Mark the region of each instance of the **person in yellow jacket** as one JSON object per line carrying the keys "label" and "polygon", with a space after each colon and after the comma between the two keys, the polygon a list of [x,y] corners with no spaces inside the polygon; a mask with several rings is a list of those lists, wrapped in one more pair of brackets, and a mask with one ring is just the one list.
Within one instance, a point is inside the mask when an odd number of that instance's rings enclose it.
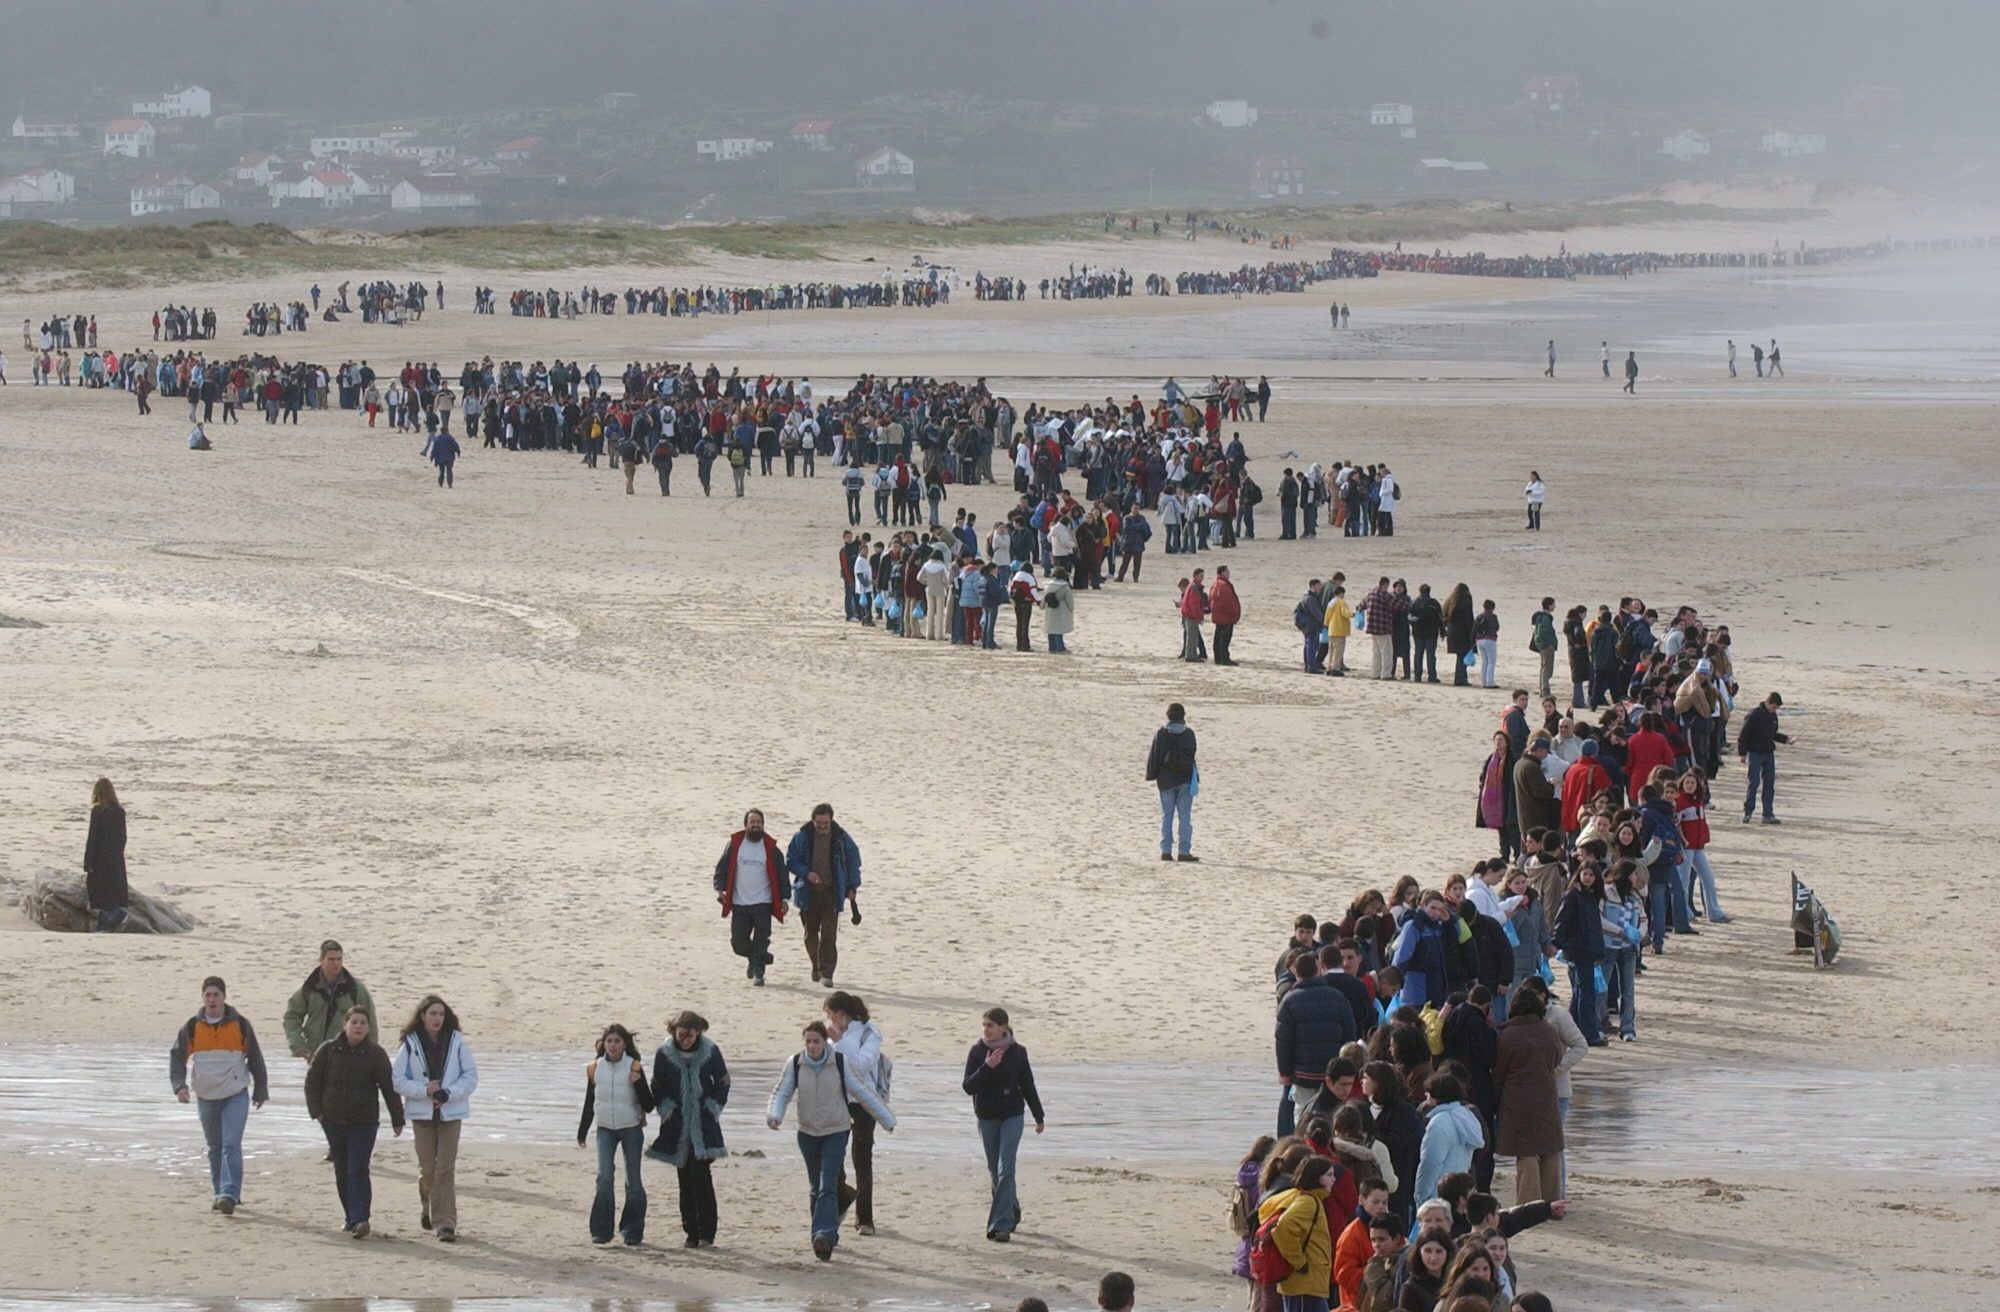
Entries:
{"label": "person in yellow jacket", "polygon": [[1347,640],[1351,635],[1355,611],[1347,600],[1344,586],[1335,586],[1332,590],[1332,600],[1326,608],[1324,617],[1328,646],[1325,662],[1325,673],[1342,678],[1348,671],[1344,656]]}
{"label": "person in yellow jacket", "polygon": [[1328,1312],[1332,1280],[1333,1240],[1326,1213],[1327,1177],[1334,1164],[1326,1158],[1312,1157],[1300,1168],[1297,1187],[1273,1193],[1258,1206],[1259,1228],[1276,1216],[1280,1217],[1270,1235],[1281,1256],[1293,1267],[1291,1274],[1277,1284],[1284,1312]]}

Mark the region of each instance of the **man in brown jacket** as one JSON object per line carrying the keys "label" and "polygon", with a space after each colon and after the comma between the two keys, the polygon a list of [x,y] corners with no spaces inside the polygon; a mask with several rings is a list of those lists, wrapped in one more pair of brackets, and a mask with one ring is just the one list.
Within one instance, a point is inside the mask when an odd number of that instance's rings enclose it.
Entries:
{"label": "man in brown jacket", "polygon": [[1556,787],[1547,774],[1546,761],[1551,749],[1550,739],[1539,735],[1532,739],[1523,755],[1515,764],[1513,778],[1519,832],[1523,834],[1537,828],[1553,828],[1559,826],[1560,816]]}
{"label": "man in brown jacket", "polygon": [[1517,1204],[1556,1200],[1560,1195],[1560,1170],[1564,1139],[1556,1077],[1566,1051],[1562,1038],[1545,1018],[1546,1006],[1539,991],[1523,989],[1514,1000],[1509,1019],[1500,1027],[1492,1076],[1500,1110],[1495,1154],[1517,1158]]}

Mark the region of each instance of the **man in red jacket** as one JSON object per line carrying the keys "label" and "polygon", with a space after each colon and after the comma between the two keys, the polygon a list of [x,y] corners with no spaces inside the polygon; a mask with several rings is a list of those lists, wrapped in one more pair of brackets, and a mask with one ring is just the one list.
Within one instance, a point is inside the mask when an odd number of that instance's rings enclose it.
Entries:
{"label": "man in red jacket", "polygon": [[1196,568],[1180,594],[1179,611],[1183,624],[1183,660],[1198,663],[1205,661],[1206,653],[1201,630],[1202,623],[1210,610],[1203,579],[1204,570]]}
{"label": "man in red jacket", "polygon": [[1242,610],[1239,598],[1233,587],[1228,566],[1219,566],[1216,571],[1216,577],[1208,598],[1210,618],[1215,626],[1213,651],[1214,665],[1231,666],[1238,664],[1230,658],[1229,651],[1234,628],[1241,618]]}
{"label": "man in red jacket", "polygon": [[1675,761],[1674,747],[1664,733],[1662,718],[1657,712],[1648,711],[1641,717],[1640,728],[1631,735],[1627,745],[1626,768],[1629,795],[1636,806],[1640,791],[1648,781],[1654,769],[1661,766],[1672,768]]}
{"label": "man in red jacket", "polygon": [[1613,785],[1610,773],[1598,759],[1598,742],[1588,738],[1583,744],[1580,757],[1563,775],[1561,794],[1561,824],[1566,835],[1573,840],[1580,829],[1580,818],[1583,808],[1601,792]]}
{"label": "man in red jacket", "polygon": [[732,952],[747,959],[746,975],[755,986],[764,986],[766,968],[774,959],[768,950],[773,918],[782,921],[786,911],[785,864],[774,840],[765,832],[763,812],[753,809],[745,813],[742,829],[732,834],[716,866],[713,881],[723,916],[731,920]]}

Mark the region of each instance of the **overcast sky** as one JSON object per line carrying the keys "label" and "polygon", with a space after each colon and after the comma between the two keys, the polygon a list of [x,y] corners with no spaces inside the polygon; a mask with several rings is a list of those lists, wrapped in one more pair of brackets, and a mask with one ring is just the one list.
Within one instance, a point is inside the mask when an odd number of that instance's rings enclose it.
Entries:
{"label": "overcast sky", "polygon": [[1240,96],[1274,109],[1357,109],[1376,99],[1502,105],[1535,73],[1583,73],[1599,99],[1802,118],[1839,111],[1852,87],[1881,83],[1901,89],[1909,118],[1942,127],[1979,125],[2000,108],[2000,3],[1995,0],[1764,2],[1760,0],[898,0],[139,0],[76,0],[40,5],[6,0],[0,20],[0,110],[55,115],[101,113],[99,102],[196,80],[241,107],[361,120],[569,102],[609,89],[659,94],[727,110],[796,112],[883,94],[952,92],[1063,103],[1195,108],[1214,96]]}

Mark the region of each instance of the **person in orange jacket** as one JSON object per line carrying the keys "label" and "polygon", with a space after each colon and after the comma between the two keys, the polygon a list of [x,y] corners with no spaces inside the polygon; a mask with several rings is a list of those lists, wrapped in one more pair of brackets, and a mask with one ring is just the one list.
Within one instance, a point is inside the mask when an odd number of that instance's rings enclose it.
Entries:
{"label": "person in orange jacket", "polygon": [[1385,1182],[1377,1177],[1361,1181],[1357,1207],[1353,1218],[1341,1232],[1335,1246],[1333,1272],[1341,1307],[1356,1307],[1360,1305],[1364,1274],[1368,1261],[1376,1254],[1369,1229],[1374,1219],[1385,1214],[1388,1208],[1390,1192]]}

